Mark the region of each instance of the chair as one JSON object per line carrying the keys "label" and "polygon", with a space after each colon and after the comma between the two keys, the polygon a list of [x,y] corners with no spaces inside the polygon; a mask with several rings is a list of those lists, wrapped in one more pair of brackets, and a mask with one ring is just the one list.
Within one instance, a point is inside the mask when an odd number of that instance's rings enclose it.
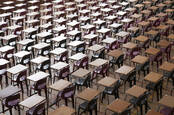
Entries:
{"label": "chair", "polygon": [[[160,38],[161,34],[159,32],[152,40],[157,44],[160,40]],[[156,47],[157,47],[157,46],[156,45]]]}
{"label": "chair", "polygon": [[37,69],[42,70],[40,71],[46,72],[48,70],[51,76],[50,64],[50,60],[46,60],[48,61],[44,61],[40,66],[39,65]]}
{"label": "chair", "polygon": [[0,78],[1,88],[3,88],[3,86],[2,79],[4,75],[6,80],[6,85],[8,85],[8,79],[6,70],[7,68],[7,64],[3,65],[0,65]]}
{"label": "chair", "polygon": [[96,78],[98,74],[102,75],[103,77],[107,76],[108,71],[109,67],[109,64],[105,64],[101,66],[94,70],[92,76],[92,80]]}
{"label": "chair", "polygon": [[82,33],[77,33],[79,34],[76,34],[72,40],[73,41],[81,41]]}
{"label": "chair", "polygon": [[[89,113],[90,111],[90,115],[92,115],[92,111],[95,110],[95,115],[97,115],[97,99],[99,98],[96,98],[92,99],[92,100],[88,102],[88,101],[85,102],[80,104],[78,108],[78,115],[82,115],[81,114],[88,111]],[[84,110],[81,112],[80,114],[80,110]]]}
{"label": "chair", "polygon": [[140,47],[137,47],[131,50],[132,51],[127,51],[126,53],[126,57],[130,57],[130,59],[132,59],[136,56],[139,55],[141,50]]}
{"label": "chair", "polygon": [[27,111],[26,110],[26,115],[46,115],[45,112],[45,103],[41,103],[31,108]]}
{"label": "chair", "polygon": [[55,60],[56,62],[59,61],[68,63],[68,51],[65,51],[65,52],[61,54],[61,56],[57,58],[56,56]]}
{"label": "chair", "polygon": [[109,48],[108,51],[111,50],[112,50],[116,49],[120,47],[120,44],[116,41],[112,43]]}
{"label": "chair", "polygon": [[117,113],[111,114],[114,115],[131,115],[131,111],[132,107],[127,108],[126,110],[119,114]]}
{"label": "chair", "polygon": [[100,50],[100,53],[97,52],[93,55],[92,56],[91,61],[93,61],[99,58],[105,59],[104,58],[105,54],[105,50],[104,48],[101,52]]}
{"label": "chair", "polygon": [[[14,65],[15,60],[14,62],[14,58],[13,56],[14,52],[14,49],[10,49],[12,50],[8,50],[3,56],[2,54],[2,58],[3,58],[9,61],[12,59]],[[9,65],[11,68],[11,63]]]}
{"label": "chair", "polygon": [[164,115],[173,115],[172,112],[173,114],[173,109],[168,107],[163,107],[160,111],[161,114]]}
{"label": "chair", "polygon": [[140,76],[140,72],[143,71],[144,75],[144,77],[149,73],[150,67],[150,61],[149,60],[143,64],[138,71],[138,72]]}
{"label": "chair", "polygon": [[128,42],[130,38],[130,36],[128,36],[125,38],[119,39],[118,42],[120,44],[124,44]]}
{"label": "chair", "polygon": [[154,61],[155,62],[157,63],[157,71],[159,67],[160,64],[161,66],[163,59],[162,51],[160,51],[155,57],[153,61],[152,59],[152,65]]}
{"label": "chair", "polygon": [[149,39],[143,43],[142,48],[144,48],[146,50],[148,47],[149,49],[150,43],[150,39]]}
{"label": "chair", "polygon": [[[58,78],[59,79],[63,79],[67,78],[69,82],[69,78],[70,72],[69,66],[66,67],[60,70],[58,74],[56,75]],[[53,81],[54,83],[55,81],[55,75]]]}
{"label": "chair", "polygon": [[36,90],[41,97],[41,91],[42,89],[45,90],[45,95],[47,99],[47,78],[42,78],[44,79],[41,79],[36,82],[35,83],[35,84],[30,87],[30,96],[31,94],[32,88],[35,92]]}
{"label": "chair", "polygon": [[24,81],[27,89],[27,95],[28,93],[28,89],[27,76],[27,70],[26,70],[24,71],[23,71],[17,75],[16,75],[12,77],[12,81],[13,83],[16,82],[18,87],[20,85],[22,92],[24,95],[23,83]]}
{"label": "chair", "polygon": [[16,37],[14,38],[9,39],[8,44],[10,46],[15,47],[16,51],[17,49],[16,40],[18,39]]}
{"label": "chair", "polygon": [[[97,37],[93,38],[88,44],[89,44],[89,47],[94,45],[97,44]],[[86,44],[87,44],[87,43],[86,42]]]}
{"label": "chair", "polygon": [[75,85],[77,86],[77,89],[79,89],[79,86],[83,86],[87,87],[85,88],[90,87],[91,75],[89,75],[84,79],[80,78],[75,81]]}
{"label": "chair", "polygon": [[20,93],[18,93],[7,97],[3,102],[2,107],[4,113],[4,107],[7,107],[10,113],[10,115],[12,115],[12,108],[15,107],[16,108],[17,106],[18,110],[19,115],[20,115],[20,108],[19,104],[20,100]]}
{"label": "chair", "polygon": [[[137,98],[134,97],[129,100],[129,101],[134,107],[140,107],[141,115],[143,115],[143,104],[145,107],[145,114],[148,110],[149,108],[150,110],[150,107],[147,100],[148,100],[148,97],[150,93],[149,92],[145,92],[144,94]],[[138,112],[138,108],[137,109]]]}
{"label": "chair", "polygon": [[169,61],[171,56],[171,52],[172,44],[169,44],[165,50],[165,52],[164,50],[167,60],[168,61]]}
{"label": "chair", "polygon": [[[119,80],[117,80],[117,81],[113,87],[105,87],[105,88],[102,94],[102,102],[105,97],[105,95],[114,95],[115,97],[116,98],[114,99],[119,98],[119,89],[121,85],[121,81]],[[108,105],[109,103],[109,96],[108,98]]]}
{"label": "chair", "polygon": [[58,47],[65,48],[66,48],[66,40],[62,40],[62,42],[61,40]]}
{"label": "chair", "polygon": [[78,45],[75,51],[77,53],[82,53],[80,52],[85,53],[85,43]]}
{"label": "chair", "polygon": [[50,50],[50,46],[46,46],[48,47],[45,47],[41,50],[40,55],[45,56],[49,56]]}
{"label": "chair", "polygon": [[[120,55],[117,59],[112,59],[110,62],[110,67],[116,68],[115,67],[114,65],[117,65],[119,69],[122,65],[123,67],[124,55]],[[114,68],[114,70],[115,70],[115,69]]]}
{"label": "chair", "polygon": [[128,78],[129,86],[132,87],[134,85],[136,85],[136,71],[134,71],[130,73]]}
{"label": "chair", "polygon": [[71,98],[72,102],[73,109],[75,105],[74,104],[75,88],[76,90],[75,85],[71,85],[73,86],[70,86],[66,88],[62,91],[61,91],[57,94],[56,101],[56,105],[60,106],[59,105],[59,101],[62,99],[66,100],[65,101],[65,105],[68,106],[68,99]]}
{"label": "chair", "polygon": [[174,70],[169,72],[164,72],[163,75],[166,79],[167,77],[167,82],[166,86],[168,86],[168,83],[170,79],[173,81],[173,86],[174,84]]}
{"label": "chair", "polygon": [[87,56],[85,57],[81,60],[78,61],[74,63],[73,70],[74,71],[80,68],[84,68],[88,69],[88,57]]}
{"label": "chair", "polygon": [[155,84],[156,83],[150,83],[146,85],[146,89],[148,89],[148,91],[152,91],[150,90],[155,91],[156,91],[157,96],[157,100],[158,102],[161,97],[162,99],[162,92],[163,80],[160,80],[159,82]]}

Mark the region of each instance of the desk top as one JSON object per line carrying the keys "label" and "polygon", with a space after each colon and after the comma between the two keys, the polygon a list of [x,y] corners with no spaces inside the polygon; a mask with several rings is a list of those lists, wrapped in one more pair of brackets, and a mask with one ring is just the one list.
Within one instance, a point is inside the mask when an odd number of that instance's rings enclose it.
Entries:
{"label": "desk top", "polygon": [[94,45],[89,47],[88,50],[90,50],[96,52],[105,48],[103,47],[105,46],[96,44]]}
{"label": "desk top", "polygon": [[103,78],[97,82],[98,84],[103,86],[106,87],[110,87],[117,82],[117,79],[115,79],[111,77],[106,77],[104,78]]}
{"label": "desk top", "polygon": [[149,58],[144,56],[138,55],[134,57],[131,61],[138,64],[143,64],[148,61]]}
{"label": "desk top", "polygon": [[108,53],[109,56],[113,56],[114,58],[118,58],[120,56],[124,54],[122,50],[118,49],[114,50],[113,50]]}
{"label": "desk top", "polygon": [[116,99],[116,100],[111,103],[111,104],[107,106],[107,110],[108,109],[119,114],[125,111],[131,104],[128,102],[118,99]]}
{"label": "desk top", "polygon": [[87,101],[90,101],[100,94],[101,93],[97,90],[91,88],[87,88],[85,89],[81,92],[78,94],[77,93],[77,97]]}
{"label": "desk top", "polygon": [[144,80],[154,83],[157,83],[163,76],[163,75],[158,73],[152,72],[149,73],[149,74],[145,76]]}
{"label": "desk top", "polygon": [[55,83],[50,86],[49,87],[49,88],[57,91],[61,91],[71,85],[72,83],[66,80],[61,79],[55,82]]}
{"label": "desk top", "polygon": [[151,55],[156,55],[161,51],[159,49],[155,48],[149,48],[144,52]]}
{"label": "desk top", "polygon": [[163,96],[161,100],[160,99],[159,104],[169,107],[173,109],[174,107],[174,97],[172,96],[167,95]]}
{"label": "desk top", "polygon": [[115,72],[120,74],[127,75],[132,71],[136,68],[135,67],[127,66],[128,65],[123,65],[123,66],[116,70]]}
{"label": "desk top", "polygon": [[109,62],[108,60],[102,59],[98,58],[100,59],[96,59],[96,60],[89,63],[89,65],[97,67],[101,66]]}
{"label": "desk top", "polygon": [[165,71],[166,71],[170,72],[174,70],[174,64],[169,62],[163,62],[163,63],[159,68]]}
{"label": "desk top", "polygon": [[69,59],[73,60],[74,61],[78,61],[86,57],[87,57],[87,55],[82,53],[77,53],[74,55],[69,57]]}
{"label": "desk top", "polygon": [[7,72],[8,72],[14,75],[15,74],[17,74],[23,71],[28,69],[29,68],[23,65],[19,64],[17,65],[12,67],[8,69],[7,68]]}
{"label": "desk top", "polygon": [[85,76],[90,74],[91,72],[91,71],[84,69],[81,68],[77,70],[70,75],[80,78],[86,77]]}
{"label": "desk top", "polygon": [[40,64],[50,59],[48,57],[40,56],[38,57],[37,57],[31,60],[32,63],[36,64]]}
{"label": "desk top", "polygon": [[29,97],[23,101],[18,104],[20,105],[27,108],[31,108],[35,106],[44,101],[45,101],[45,97],[40,96],[36,94],[34,95]]}
{"label": "desk top", "polygon": [[164,115],[160,113],[153,110],[149,110],[146,114],[147,115]]}
{"label": "desk top", "polygon": [[147,90],[143,88],[136,85],[132,86],[134,87],[128,89],[126,92],[126,94],[128,94],[137,98],[144,94]]}
{"label": "desk top", "polygon": [[65,106],[62,106],[58,108],[49,114],[47,115],[71,115],[75,113],[75,110],[69,107]]}
{"label": "desk top", "polygon": [[17,93],[21,91],[22,90],[15,86],[9,86],[1,90],[0,91],[0,99],[2,100],[9,96],[10,96]]}
{"label": "desk top", "polygon": [[32,81],[35,82],[36,82],[49,76],[49,74],[41,71],[39,72],[38,72],[28,77],[27,78],[27,79]]}
{"label": "desk top", "polygon": [[59,62],[50,66],[52,67],[50,68],[57,70],[59,70],[64,68],[68,66],[68,64],[64,62]]}

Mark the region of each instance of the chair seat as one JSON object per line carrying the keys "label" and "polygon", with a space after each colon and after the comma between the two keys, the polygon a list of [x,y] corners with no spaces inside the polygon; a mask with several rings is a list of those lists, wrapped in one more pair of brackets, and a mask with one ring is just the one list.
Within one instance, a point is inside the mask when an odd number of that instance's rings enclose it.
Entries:
{"label": "chair seat", "polygon": [[150,90],[154,90],[156,85],[157,84],[151,83],[150,83],[146,85],[146,89]]}
{"label": "chair seat", "polygon": [[113,87],[106,87],[103,92],[107,94],[110,94],[111,95],[113,91]]}
{"label": "chair seat", "polygon": [[75,84],[79,85],[83,85],[85,80],[86,79],[79,79],[75,81]]}
{"label": "chair seat", "polygon": [[81,104],[80,103],[79,107],[84,110],[90,109],[88,110],[90,110],[94,109],[96,105],[93,104],[92,106],[91,104],[89,108],[87,108],[88,106],[88,102],[85,102]]}

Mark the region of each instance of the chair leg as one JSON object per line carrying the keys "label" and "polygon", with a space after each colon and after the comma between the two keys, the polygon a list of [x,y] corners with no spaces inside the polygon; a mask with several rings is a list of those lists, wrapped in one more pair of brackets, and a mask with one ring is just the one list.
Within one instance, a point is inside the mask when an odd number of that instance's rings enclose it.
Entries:
{"label": "chair leg", "polygon": [[12,115],[12,108],[9,108],[9,111],[10,115]]}
{"label": "chair leg", "polygon": [[74,109],[74,97],[72,97],[72,105]]}
{"label": "chair leg", "polygon": [[28,86],[27,79],[25,80],[27,91],[27,96],[28,94]]}
{"label": "chair leg", "polygon": [[45,86],[45,95],[47,99],[47,88]]}
{"label": "chair leg", "polygon": [[18,110],[19,115],[20,115],[20,106],[18,105],[17,104]]}

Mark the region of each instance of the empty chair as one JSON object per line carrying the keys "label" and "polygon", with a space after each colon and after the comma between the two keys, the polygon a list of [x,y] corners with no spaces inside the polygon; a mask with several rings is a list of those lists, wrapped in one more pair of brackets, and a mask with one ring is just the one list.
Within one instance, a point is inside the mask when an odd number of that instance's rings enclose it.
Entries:
{"label": "empty chair", "polygon": [[28,93],[28,89],[27,76],[27,70],[23,71],[17,75],[16,75],[12,77],[12,82],[17,84],[18,87],[20,85],[23,95],[24,93],[23,83],[24,81],[27,89],[27,95]]}
{"label": "empty chair", "polygon": [[152,59],[152,65],[154,61],[155,62],[158,64],[156,66],[158,71],[159,65],[161,65],[163,60],[162,51],[160,51],[155,57],[153,61]]}
{"label": "empty chair", "polygon": [[[105,88],[102,94],[102,102],[105,97],[105,95],[114,95],[115,99],[118,98],[119,98],[119,89],[121,85],[121,81],[119,80],[117,80],[117,81],[114,85],[113,87],[105,87]],[[109,103],[109,96],[108,98],[108,105]]]}
{"label": "empty chair", "polygon": [[[90,112],[90,115],[92,115],[92,111],[95,110],[95,115],[97,115],[97,99],[99,98],[96,98],[92,99],[92,100],[88,102],[89,101],[86,101],[80,104],[78,108],[78,115],[80,115],[85,112]],[[80,111],[83,110],[82,112]]]}
{"label": "empty chair", "polygon": [[80,78],[75,81],[75,86],[76,84],[77,89],[79,89],[79,86],[83,86],[87,87],[85,88],[90,87],[91,75],[88,75],[87,77],[83,79],[84,78]]}
{"label": "empty chair", "polygon": [[111,67],[115,68],[115,65],[117,65],[119,69],[122,65],[123,67],[124,55],[125,54],[121,55],[116,59],[115,58],[110,61],[110,67]]}
{"label": "empty chair", "polygon": [[71,99],[72,101],[72,105],[74,109],[75,104],[74,106],[75,102],[74,104],[75,89],[76,89],[75,86],[76,85],[72,85],[64,89],[62,90],[64,91],[60,91],[57,95],[56,100],[56,105],[60,106],[59,105],[59,101],[62,99],[66,100],[65,101],[65,105],[68,106],[68,99]]}
{"label": "empty chair", "polygon": [[138,72],[140,76],[140,72],[143,71],[144,75],[144,77],[149,73],[150,69],[150,61],[149,60],[143,64],[140,68]]}
{"label": "empty chair", "polygon": [[12,115],[12,108],[15,107],[16,108],[17,107],[19,115],[20,115],[20,108],[19,104],[20,100],[20,93],[18,93],[7,97],[3,102],[2,107],[4,113],[4,107],[7,107],[10,113],[10,115]]}
{"label": "empty chair", "polygon": [[58,47],[65,48],[66,48],[66,40],[62,40],[62,42],[61,40]]}
{"label": "empty chair", "polygon": [[50,60],[46,60],[48,61],[43,62],[37,69],[41,71],[46,72],[48,70],[50,75],[51,75],[50,62]]}
{"label": "empty chair", "polygon": [[94,55],[92,55],[91,61],[93,61],[99,58],[100,58],[104,59],[105,53],[105,49],[103,49],[103,50],[98,53],[99,52],[95,52]]}
{"label": "empty chair", "polygon": [[70,39],[73,41],[81,41],[82,34],[80,33],[79,33],[75,35],[74,38]]}
{"label": "empty chair", "polygon": [[74,71],[80,68],[84,68],[88,69],[88,57],[87,56],[81,60],[75,62],[73,68]]}
{"label": "empty chair", "polygon": [[26,110],[26,115],[46,115],[45,112],[45,103],[41,103],[31,108],[27,111]]}
{"label": "empty chair", "polygon": [[50,46],[46,46],[48,47],[45,47],[41,50],[40,55],[45,56],[50,56]]}
{"label": "empty chair", "polygon": [[171,56],[171,52],[172,44],[170,44],[165,48],[165,52],[164,50],[167,60],[168,61],[169,61]]}
{"label": "empty chair", "polygon": [[[14,59],[13,55],[14,53],[14,49],[10,49],[12,50],[8,50],[3,56],[2,54],[2,58],[3,58],[9,61],[12,60],[13,65],[14,63]],[[10,62],[10,66],[11,68],[11,64]]]}
{"label": "empty chair", "polygon": [[47,99],[47,78],[43,78],[45,79],[41,79],[36,82],[35,83],[35,84],[30,87],[30,96],[31,94],[32,88],[35,92],[36,90],[41,97],[41,91],[44,90],[45,91],[45,95]]}
{"label": "empty chair", "polygon": [[60,57],[55,57],[54,61],[56,62],[59,61],[68,63],[68,51],[66,51],[59,56]]}
{"label": "empty chair", "polygon": [[3,87],[3,83],[2,82],[3,76],[5,76],[6,84],[7,86],[8,84],[8,79],[6,70],[7,68],[7,64],[3,65],[0,65],[0,77],[1,89]]}

